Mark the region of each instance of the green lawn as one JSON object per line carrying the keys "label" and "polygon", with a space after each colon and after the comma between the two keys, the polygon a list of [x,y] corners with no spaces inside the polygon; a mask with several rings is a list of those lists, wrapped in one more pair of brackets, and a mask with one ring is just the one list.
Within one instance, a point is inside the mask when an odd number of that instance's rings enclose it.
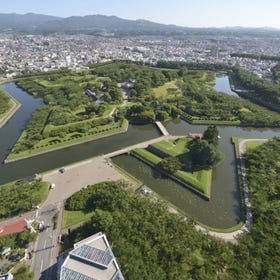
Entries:
{"label": "green lawn", "polygon": [[172,82],[168,82],[163,85],[159,87],[155,88],[152,89],[153,93],[156,98],[164,100],[172,98],[174,98],[174,99],[179,97],[182,96],[181,92],[177,89],[176,85],[176,81],[170,81]]}
{"label": "green lawn", "polygon": [[182,139],[172,140],[162,141],[152,144],[151,146],[157,149],[162,151],[167,154],[171,156],[177,156],[188,151],[187,147],[187,143],[191,141],[191,138],[180,138]]}
{"label": "green lawn", "polygon": [[260,142],[247,142],[246,145],[246,150],[249,150],[254,149],[258,147],[264,143]]}
{"label": "green lawn", "polygon": [[71,227],[69,226],[74,226],[75,224],[79,224],[84,222],[90,219],[93,214],[93,212],[90,212],[86,213],[82,211],[72,211],[64,210],[63,215],[63,217],[62,228]]}
{"label": "green lawn", "polygon": [[211,193],[211,187],[212,173],[212,169],[208,170],[204,170],[193,172],[193,173],[180,170],[175,173],[175,176],[182,181],[187,184],[191,184],[189,185],[197,190],[205,195],[205,196],[210,197]]}
{"label": "green lawn", "polygon": [[13,97],[8,94],[3,90],[0,87],[0,123],[2,118],[4,119],[7,114],[9,114],[10,110],[13,108],[14,104],[14,103],[18,104],[18,101],[13,98]]}

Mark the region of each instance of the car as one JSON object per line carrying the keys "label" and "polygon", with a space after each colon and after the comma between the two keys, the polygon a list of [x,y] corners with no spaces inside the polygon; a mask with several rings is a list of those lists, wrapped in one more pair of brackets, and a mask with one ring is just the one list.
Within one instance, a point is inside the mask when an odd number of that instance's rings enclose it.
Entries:
{"label": "car", "polygon": [[50,186],[50,189],[54,189],[56,187],[54,183],[53,182]]}
{"label": "car", "polygon": [[65,167],[61,167],[59,170],[60,173],[64,173],[65,171]]}

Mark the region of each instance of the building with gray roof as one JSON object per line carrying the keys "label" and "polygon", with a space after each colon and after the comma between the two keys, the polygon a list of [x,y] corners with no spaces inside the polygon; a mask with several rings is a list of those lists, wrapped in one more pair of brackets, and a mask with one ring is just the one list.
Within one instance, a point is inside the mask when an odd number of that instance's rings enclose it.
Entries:
{"label": "building with gray roof", "polygon": [[58,279],[63,280],[125,280],[118,265],[105,234],[99,232],[75,244],[74,245],[74,249],[65,256],[60,258],[58,262]]}

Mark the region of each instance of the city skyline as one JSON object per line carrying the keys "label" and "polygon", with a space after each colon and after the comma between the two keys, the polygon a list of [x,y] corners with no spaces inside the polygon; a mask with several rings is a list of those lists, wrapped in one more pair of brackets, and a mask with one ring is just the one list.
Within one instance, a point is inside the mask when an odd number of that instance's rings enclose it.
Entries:
{"label": "city skyline", "polygon": [[121,0],[117,1],[109,0],[100,1],[90,0],[82,0],[78,1],[72,0],[62,0],[56,1],[52,0],[46,1],[48,2],[31,0],[26,1],[18,0],[13,0],[2,3],[1,8],[1,13],[16,13],[18,14],[33,13],[50,15],[62,17],[91,15],[98,14],[111,16],[112,15],[127,19],[143,19],[165,24],[172,24],[189,27],[229,27],[233,26],[252,27],[265,27],[280,28],[280,22],[278,18],[278,12],[280,9],[280,2],[276,0],[246,0],[246,2],[241,0],[230,1],[214,0],[210,2],[206,0],[198,0],[194,1],[184,0],[149,0],[135,1]]}

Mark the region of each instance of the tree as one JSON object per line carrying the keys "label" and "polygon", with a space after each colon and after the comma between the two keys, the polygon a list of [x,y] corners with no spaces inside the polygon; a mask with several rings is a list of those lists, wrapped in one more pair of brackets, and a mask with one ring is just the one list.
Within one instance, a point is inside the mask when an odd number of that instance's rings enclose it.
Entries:
{"label": "tree", "polygon": [[216,126],[214,125],[212,125],[208,127],[205,131],[203,135],[203,139],[208,140],[206,141],[210,144],[212,144],[217,147],[218,145],[218,130]]}
{"label": "tree", "polygon": [[199,138],[195,138],[190,142],[189,143],[190,154],[193,166],[196,168],[194,169],[201,168],[209,168],[215,165],[221,158],[221,154],[213,144],[209,144],[207,140],[200,140]]}
{"label": "tree", "polygon": [[158,166],[165,171],[169,173],[174,174],[174,173],[182,168],[182,165],[178,158],[174,157],[168,157],[163,159],[159,162]]}
{"label": "tree", "polygon": [[156,112],[156,119],[160,121],[163,121],[169,117],[169,114],[165,111],[160,110]]}

